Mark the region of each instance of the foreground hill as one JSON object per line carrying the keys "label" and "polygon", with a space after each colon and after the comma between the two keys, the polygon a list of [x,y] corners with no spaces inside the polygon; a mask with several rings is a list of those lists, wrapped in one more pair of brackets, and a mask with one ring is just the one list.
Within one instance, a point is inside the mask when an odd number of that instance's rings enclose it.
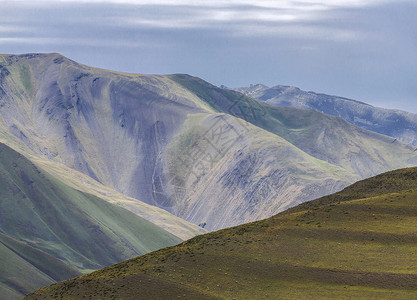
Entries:
{"label": "foreground hill", "polygon": [[[127,208],[142,217],[150,214],[143,212],[143,203],[155,205],[197,225],[202,224],[207,230],[215,230],[269,217],[289,207],[335,192],[357,180],[389,170],[416,165],[417,154],[412,146],[398,142],[392,143],[392,138],[371,132],[352,125],[340,118],[310,110],[276,107],[235,92],[218,88],[198,78],[186,75],[147,75],[118,73],[81,65],[58,54],[0,55],[0,140],[27,155],[41,159],[46,168],[50,167],[46,162],[55,163],[54,170],[60,165],[88,176],[88,180],[114,190],[129,197],[118,196],[117,202],[108,196],[101,198]],[[165,229],[176,229],[175,221]],[[154,221],[155,213],[147,220]],[[72,181],[69,175],[65,180]]]}
{"label": "foreground hill", "polygon": [[72,188],[34,164],[24,156],[5,145],[0,143],[0,291],[0,295],[8,295],[7,299],[19,298],[41,286],[72,277],[122,261],[129,258],[181,242],[181,239],[125,209],[109,203],[98,197]]}
{"label": "foreground hill", "polygon": [[380,108],[369,105],[365,103],[345,98],[315,93],[311,91],[307,92],[295,87],[278,85],[271,88],[261,84],[257,84],[247,87],[237,88],[236,90],[252,97],[273,105],[312,109],[331,115],[338,116],[357,126],[376,132],[393,137],[401,141],[417,146],[417,115],[412,113],[398,110]]}
{"label": "foreground hill", "polygon": [[139,295],[145,299],[175,299],[179,298],[194,299],[416,299],[417,295],[417,168],[409,168],[386,173],[357,183],[338,193],[300,205],[272,218],[199,236],[181,244],[129,260],[87,275],[45,287],[30,295],[25,299],[83,299],[87,298],[136,299]]}

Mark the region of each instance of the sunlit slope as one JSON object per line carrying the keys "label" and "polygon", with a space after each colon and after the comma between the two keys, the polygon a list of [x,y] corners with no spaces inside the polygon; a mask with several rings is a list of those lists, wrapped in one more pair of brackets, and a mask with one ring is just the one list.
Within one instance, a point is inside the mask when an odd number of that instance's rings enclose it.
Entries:
{"label": "sunlit slope", "polygon": [[[20,249],[27,245],[37,249],[51,256],[56,260],[71,266],[72,270],[84,272],[103,267],[128,258],[174,244],[179,243],[180,239],[150,222],[124,209],[109,203],[95,196],[78,191],[66,185],[56,177],[51,175],[35,165],[22,155],[1,143],[0,145],[0,227],[1,233],[21,243]],[[6,266],[10,261],[5,261],[6,267],[1,270],[3,278],[13,277],[16,270]],[[41,261],[33,267],[49,269]],[[27,260],[23,268],[29,267],[32,263]],[[27,282],[22,279],[22,287]],[[28,274],[34,270],[27,269]],[[33,288],[32,284],[25,289]],[[21,250],[12,252],[18,254]]]}
{"label": "sunlit slope", "polygon": [[206,104],[197,97],[166,77],[160,76],[123,74],[84,66],[57,54],[30,54],[17,56],[3,56],[4,60],[0,81],[2,92],[0,107],[3,128],[23,143],[34,153],[77,170],[122,193],[148,203],[152,202],[152,174],[156,158],[180,128],[189,113],[205,111]]}
{"label": "sunlit slope", "polygon": [[[157,127],[171,121],[180,127],[182,111],[195,110],[197,106],[192,102],[200,103],[202,108],[208,105],[184,89],[176,88],[176,84],[160,76],[146,76],[125,74],[97,69],[78,64],[58,54],[31,54],[29,55],[3,55],[4,59],[0,61],[0,141],[23,153],[37,164],[73,187],[87,193],[93,194],[114,204],[122,206],[176,235],[184,239],[206,232],[201,228],[177,218],[163,210],[145,204],[138,199],[152,204],[152,174],[153,164],[162,144],[166,144],[169,137],[164,131],[159,133]],[[175,126],[171,123],[168,130],[174,130]],[[131,198],[125,195],[131,195],[137,199]]]}
{"label": "sunlit slope", "polygon": [[[214,298],[230,299],[416,299],[417,292],[417,168],[411,168],[391,172],[359,182],[336,194],[306,203],[272,218],[196,237],[180,245],[160,250],[75,279],[63,282],[41,289],[26,299],[52,299],[54,294],[67,299],[81,299],[88,296],[130,299],[134,299],[135,295],[152,295],[154,299],[166,297],[167,291],[172,291],[168,298],[184,297],[188,299],[199,299],[198,293]],[[154,288],[155,284],[164,287],[176,287],[171,289]]]}
{"label": "sunlit slope", "polygon": [[231,90],[220,89],[198,78],[185,75],[173,75],[169,77],[205,100],[213,109],[239,117],[259,127],[278,135],[312,156],[344,168],[348,171],[353,172],[364,178],[378,174],[389,170],[416,165],[417,161],[417,154],[413,146],[399,142],[393,138],[369,131],[351,124],[341,118],[324,114],[314,110],[289,107],[279,107],[262,102]]}
{"label": "sunlit slope", "polygon": [[297,204],[320,197],[331,192],[338,191],[350,183],[359,180],[360,177],[343,169],[310,156],[282,138],[242,120],[225,114],[199,114],[187,119],[181,131],[167,149],[166,167],[162,159],[158,164],[160,168],[168,171],[155,178],[156,198],[161,206],[165,207],[177,215],[195,224],[205,224],[205,229],[214,230],[229,227],[269,217]]}
{"label": "sunlit slope", "polygon": [[94,195],[115,205],[122,207],[151,222],[161,228],[182,239],[186,240],[199,234],[208,232],[200,227],[175,216],[163,209],[142,202],[122,194],[109,187],[105,186],[88,176],[82,173],[61,164],[34,156],[29,156],[31,161],[49,173],[62,181],[67,185],[75,189],[88,194]]}

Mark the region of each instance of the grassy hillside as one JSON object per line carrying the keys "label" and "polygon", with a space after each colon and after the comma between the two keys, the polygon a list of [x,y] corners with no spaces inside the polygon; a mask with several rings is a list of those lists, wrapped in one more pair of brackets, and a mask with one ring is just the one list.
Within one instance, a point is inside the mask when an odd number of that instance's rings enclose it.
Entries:
{"label": "grassy hillside", "polygon": [[417,168],[410,168],[391,172],[359,182],[338,193],[301,205],[281,214],[268,219],[199,236],[181,244],[129,260],[87,275],[55,284],[32,293],[27,299],[81,299],[85,297],[116,299],[133,299],[141,294],[146,299],[200,299],[204,298],[215,299],[417,299]]}
{"label": "grassy hillside", "polygon": [[81,275],[81,273],[58,259],[44,252],[13,239],[1,233],[0,234],[0,299],[20,299],[29,293],[42,286],[46,286],[55,282],[63,280]]}
{"label": "grassy hillside", "polygon": [[[87,272],[107,266],[134,256],[179,243],[180,239],[152,223],[120,207],[111,204],[95,196],[78,191],[66,185],[55,176],[51,175],[35,165],[22,155],[3,144],[0,144],[0,226],[2,253],[16,260],[18,268],[8,260],[2,260],[0,279],[3,285],[17,292],[27,291],[51,281],[70,277],[81,272]],[[21,286],[15,286],[15,277],[19,272],[26,274],[24,278],[37,273],[41,274],[33,281],[22,279]],[[61,266],[65,263],[70,266],[67,271]],[[33,251],[37,251],[43,255],[36,257]]]}
{"label": "grassy hillside", "polygon": [[171,214],[165,210],[142,202],[122,194],[107,186],[105,186],[88,176],[61,164],[31,155],[29,155],[30,160],[53,176],[64,182],[67,185],[81,192],[97,196],[97,197],[115,205],[122,207],[147,220],[161,228],[182,239],[186,240],[200,234],[206,233],[206,230]]}

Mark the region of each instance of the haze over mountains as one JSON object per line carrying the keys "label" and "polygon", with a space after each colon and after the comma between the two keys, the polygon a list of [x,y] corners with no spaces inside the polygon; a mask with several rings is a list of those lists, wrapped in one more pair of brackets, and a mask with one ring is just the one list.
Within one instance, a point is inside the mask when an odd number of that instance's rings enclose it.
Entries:
{"label": "haze over mountains", "polygon": [[372,106],[368,104],[350,99],[311,92],[303,91],[296,87],[277,85],[271,88],[261,84],[251,85],[252,86],[233,89],[247,95],[274,105],[312,109],[331,115],[338,116],[360,127],[396,138],[401,141],[417,146],[417,115],[409,112],[399,110],[387,109]]}
{"label": "haze over mountains", "polygon": [[[341,118],[309,109],[276,106],[233,91],[216,87],[198,78],[183,74],[167,75],[129,74],[99,69],[79,64],[58,54],[26,54],[22,55],[0,55],[0,135],[1,161],[0,236],[5,262],[0,288],[12,298],[17,298],[42,285],[100,268],[134,256],[178,243],[202,233],[267,218],[296,205],[340,190],[353,182],[390,170],[417,165],[417,153],[414,146],[354,125]],[[22,267],[14,270],[11,260]],[[27,279],[16,281],[24,273]],[[61,268],[66,271],[61,274],[55,271]],[[31,282],[33,275],[40,280]]]}

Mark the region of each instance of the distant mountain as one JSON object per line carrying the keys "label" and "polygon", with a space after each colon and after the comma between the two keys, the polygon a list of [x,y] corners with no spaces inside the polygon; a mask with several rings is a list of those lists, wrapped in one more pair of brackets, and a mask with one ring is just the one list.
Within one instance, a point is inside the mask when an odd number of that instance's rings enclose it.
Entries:
{"label": "distant mountain", "polygon": [[417,285],[416,229],[417,219],[417,168],[409,168],[386,173],[357,183],[335,194],[302,204],[269,219],[218,231],[196,237],[179,245],[167,248],[132,259],[78,278],[68,280],[40,289],[24,299],[51,299],[57,296],[66,299],[111,298],[120,299],[137,299],[138,295],[147,299],[332,299],[417,299]]}
{"label": "distant mountain", "polygon": [[75,190],[37,166],[25,157],[7,146],[0,143],[0,268],[0,298],[8,294],[7,299],[20,298],[35,289],[55,281],[69,278],[122,261],[129,258],[181,242],[181,239],[125,209],[109,203],[93,195]]}
{"label": "distant mountain", "polygon": [[252,86],[233,89],[247,95],[273,105],[309,109],[313,109],[331,115],[340,117],[357,126],[382,134],[393,137],[403,142],[412,144],[417,147],[417,115],[412,113],[399,110],[387,109],[372,106],[368,104],[346,98],[311,92],[307,92],[295,87],[278,85],[270,87],[261,84],[251,85]]}
{"label": "distant mountain", "polygon": [[234,116],[242,118],[254,125],[281,137],[310,155],[319,159],[341,167],[364,178],[378,174],[388,170],[396,169],[401,162],[411,165],[417,164],[417,153],[414,147],[397,141],[391,138],[352,125],[341,118],[327,115],[316,111],[289,107],[280,107],[257,101],[253,98],[247,98],[236,92],[217,88],[201,80],[195,78],[181,83],[198,94],[199,89],[206,92],[200,96],[216,110],[227,112]]}
{"label": "distant mountain", "polygon": [[[34,159],[82,192],[94,187],[94,194],[114,204],[118,204],[151,221],[158,220],[158,226],[166,229],[175,234],[180,231],[189,237],[196,230],[170,218],[170,225],[163,227],[164,219],[142,203],[158,206],[184,219],[209,230],[214,230],[266,218],[295,205],[339,190],[353,182],[392,169],[416,165],[417,152],[411,146],[382,135],[354,126],[340,118],[309,110],[273,106],[237,92],[218,88],[198,78],[187,75],[144,75],[113,72],[81,65],[58,54],[0,55],[0,140]],[[122,193],[110,192],[118,198],[117,202],[106,192],[101,194],[100,186]],[[92,182],[91,186],[84,186],[85,181]]]}

